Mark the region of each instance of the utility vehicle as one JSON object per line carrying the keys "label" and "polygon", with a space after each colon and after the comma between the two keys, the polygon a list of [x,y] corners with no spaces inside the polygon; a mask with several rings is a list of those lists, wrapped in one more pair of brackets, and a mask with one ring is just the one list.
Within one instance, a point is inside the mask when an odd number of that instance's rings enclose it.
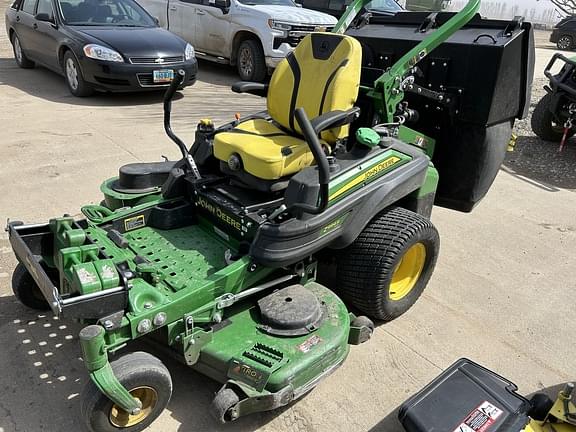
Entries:
{"label": "utility vehicle", "polygon": [[[82,398],[82,417],[92,431],[142,430],[160,414],[169,401],[172,389],[170,374],[157,358],[142,352],[121,355],[117,352],[131,341],[144,336],[192,368],[224,384],[211,405],[216,418],[226,423],[250,413],[283,406],[303,396],[344,362],[350,346],[368,340],[374,328],[373,320],[388,321],[406,312],[422,293],[433,271],[439,248],[439,234],[429,219],[434,202],[469,212],[488,190],[504,157],[514,119],[524,115],[529,99],[529,77],[533,51],[532,29],[528,23],[485,21],[478,16],[479,0],[471,0],[459,14],[398,14],[396,20],[363,12],[364,0],[354,2],[332,32],[309,34],[277,67],[269,84],[246,82],[235,83],[233,90],[267,98],[267,110],[217,127],[208,119],[201,120],[190,148],[170,129],[171,100],[185,74],[178,70],[164,101],[164,130],[183,153],[180,161],[128,164],[101,186],[104,202],[83,207],[84,220],[65,216],[35,225],[9,222],[9,238],[20,263],[14,273],[13,290],[22,303],[35,308],[49,307],[56,314],[81,320],[88,325],[80,332],[83,358],[91,379]],[[327,286],[316,281],[320,267],[335,269],[337,283]],[[483,75],[476,74],[479,63],[485,65]]]}
{"label": "utility vehicle", "polygon": [[[574,136],[576,124],[576,57],[569,58],[560,53],[556,53],[546,67],[544,72],[549,81],[549,85],[545,86],[546,93],[537,104],[531,118],[531,125],[535,134],[543,140],[560,143],[560,150],[562,150],[568,138]],[[559,61],[562,65],[558,73],[554,73]]]}

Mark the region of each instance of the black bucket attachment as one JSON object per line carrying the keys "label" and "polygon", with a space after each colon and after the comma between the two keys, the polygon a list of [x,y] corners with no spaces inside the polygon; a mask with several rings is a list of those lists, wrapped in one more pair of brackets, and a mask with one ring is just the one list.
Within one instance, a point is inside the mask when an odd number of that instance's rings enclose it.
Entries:
{"label": "black bucket attachment", "polygon": [[[437,139],[433,161],[441,174],[435,204],[462,211],[470,211],[484,196],[492,184],[504,159],[514,120],[526,117],[530,104],[530,92],[534,68],[534,38],[531,24],[518,19],[511,21],[487,20],[477,15],[464,27],[420,62],[415,81],[416,85],[443,95],[442,101],[423,96],[424,92],[412,91],[405,94],[410,107],[418,111],[420,120],[408,126]],[[374,81],[415,45],[427,37],[455,14],[441,13],[436,14],[403,12],[392,16],[373,16],[368,24],[346,32],[359,40],[363,47],[362,84],[371,87]],[[371,102],[365,99],[362,105],[364,115],[370,116]]]}

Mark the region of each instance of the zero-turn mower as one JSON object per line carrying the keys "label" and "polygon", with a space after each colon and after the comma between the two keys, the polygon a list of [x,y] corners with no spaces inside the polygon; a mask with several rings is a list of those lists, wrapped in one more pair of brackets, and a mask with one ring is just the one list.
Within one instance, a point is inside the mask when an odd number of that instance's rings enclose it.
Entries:
{"label": "zero-turn mower", "polygon": [[[13,291],[22,304],[86,323],[79,336],[90,379],[82,398],[82,415],[90,431],[141,431],[166,408],[172,392],[171,376],[160,360],[145,352],[118,354],[132,340],[144,337],[196,370],[223,384],[212,403],[212,412],[222,423],[259,411],[275,409],[303,396],[343,363],[352,345],[369,340],[376,320],[392,320],[408,310],[423,291],[433,271],[439,249],[439,235],[429,219],[434,202],[468,212],[488,191],[503,159],[514,119],[523,116],[528,102],[533,40],[529,23],[482,20],[477,13],[480,0],[472,0],[459,14],[400,14],[394,19],[367,11],[362,0],[352,3],[333,33],[308,34],[276,69],[269,83],[235,83],[233,91],[267,97],[267,110],[217,127],[209,120],[200,121],[190,149],[175,135],[170,126],[171,100],[183,77],[178,72],[164,98],[165,132],[179,147],[183,158],[175,162],[138,163],[121,166],[119,175],[102,183],[103,203],[82,207],[83,220],[65,216],[32,226],[10,221],[7,230],[19,263],[13,275]],[[338,283],[329,289],[316,281],[319,260],[334,257]]]}
{"label": "zero-turn mower", "polygon": [[554,400],[544,393],[537,393],[529,400],[518,394],[516,385],[493,372],[467,359],[460,359],[424,388],[401,406],[399,412],[399,419],[407,432],[430,432],[434,431],[453,432],[576,432],[576,407],[572,401],[574,394],[574,383],[567,383]]}

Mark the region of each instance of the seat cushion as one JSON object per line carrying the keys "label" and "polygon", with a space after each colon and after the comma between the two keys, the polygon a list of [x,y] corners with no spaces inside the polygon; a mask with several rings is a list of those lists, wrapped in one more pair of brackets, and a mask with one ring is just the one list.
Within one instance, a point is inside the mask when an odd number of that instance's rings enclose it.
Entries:
{"label": "seat cushion", "polygon": [[[252,119],[238,124],[233,131],[217,133],[214,138],[214,154],[216,158],[226,163],[233,154],[240,156],[245,171],[259,178],[269,180],[276,180],[288,175],[296,173],[312,164],[314,157],[305,141],[299,138],[287,134],[271,122],[263,119]],[[320,143],[326,145],[325,141]]]}

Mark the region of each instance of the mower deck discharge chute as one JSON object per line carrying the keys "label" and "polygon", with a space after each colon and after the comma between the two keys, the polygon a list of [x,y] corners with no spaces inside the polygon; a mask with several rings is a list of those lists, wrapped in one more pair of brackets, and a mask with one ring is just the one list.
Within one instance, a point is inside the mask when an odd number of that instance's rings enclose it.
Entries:
{"label": "mower deck discharge chute", "polygon": [[[421,72],[418,66],[428,55],[475,16],[480,0],[472,0],[460,14],[452,14],[420,43],[409,49],[370,88],[360,83],[374,69],[363,65],[367,54],[361,38],[341,34],[366,1],[353,2],[334,34],[312,33],[278,66],[269,84],[237,83],[232,90],[267,97],[268,110],[216,128],[210,120],[200,121],[190,150],[173,132],[170,125],[171,100],[183,77],[178,72],[164,99],[164,124],[167,135],[178,145],[183,159],[173,162],[131,164],[120,168],[119,176],[102,183],[103,204],[83,206],[84,220],[64,216],[36,226],[12,222],[7,225],[11,243],[19,262],[12,281],[15,294],[26,306],[81,320],[88,325],[80,333],[84,361],[91,378],[82,399],[82,414],[90,431],[142,430],[162,412],[171,397],[172,385],[169,373],[159,360],[147,353],[116,354],[129,342],[143,336],[189,366],[224,384],[212,403],[212,413],[223,423],[250,413],[281,407],[305,394],[343,363],[351,346],[368,340],[375,328],[371,319],[391,320],[407,311],[422,293],[434,269],[439,247],[438,233],[429,220],[438,184],[438,172],[432,162],[437,147],[459,148],[460,142],[443,143],[412,128],[424,122],[404,98]],[[316,281],[319,265],[335,264],[337,284],[330,289]],[[451,118],[455,111],[444,111],[439,92],[427,90],[422,93],[441,115]],[[472,175],[487,188],[495,174],[480,163]],[[525,38],[529,28],[500,23],[509,39]],[[500,134],[496,146],[506,146],[510,135]],[[351,314],[344,301],[366,316]],[[466,201],[471,207],[480,197]]]}

